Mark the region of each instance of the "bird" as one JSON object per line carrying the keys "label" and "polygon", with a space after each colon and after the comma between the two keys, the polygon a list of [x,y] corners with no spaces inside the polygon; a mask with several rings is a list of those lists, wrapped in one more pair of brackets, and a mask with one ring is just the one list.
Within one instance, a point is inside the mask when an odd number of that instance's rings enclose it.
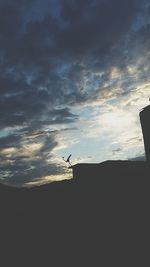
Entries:
{"label": "bird", "polygon": [[72,154],[71,153],[65,161],[65,158],[63,156],[63,160],[71,166],[71,164],[70,159]]}

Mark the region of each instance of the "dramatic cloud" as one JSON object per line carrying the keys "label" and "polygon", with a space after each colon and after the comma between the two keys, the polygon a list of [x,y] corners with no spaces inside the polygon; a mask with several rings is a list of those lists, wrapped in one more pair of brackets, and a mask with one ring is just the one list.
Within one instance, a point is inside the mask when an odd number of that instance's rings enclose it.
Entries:
{"label": "dramatic cloud", "polygon": [[150,35],[150,6],[148,1],[132,0],[85,1],[73,0],[45,0],[19,1],[1,0],[0,5],[0,110],[0,156],[1,162],[0,173],[2,181],[13,185],[28,185],[45,183],[51,180],[72,176],[64,166],[61,156],[66,156],[72,151],[74,158],[74,164],[79,159],[87,161],[100,161],[110,158],[128,158],[143,154],[143,146],[138,116],[139,110],[146,104],[146,100],[149,96],[150,81],[149,77],[150,63],[149,39]]}

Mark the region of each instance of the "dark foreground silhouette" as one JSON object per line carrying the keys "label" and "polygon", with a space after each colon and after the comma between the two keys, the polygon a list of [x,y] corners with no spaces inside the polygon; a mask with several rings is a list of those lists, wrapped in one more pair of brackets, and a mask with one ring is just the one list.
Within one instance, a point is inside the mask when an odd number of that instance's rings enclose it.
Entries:
{"label": "dark foreground silhouette", "polygon": [[102,266],[142,266],[149,266],[149,259],[150,237],[149,233],[150,225],[150,166],[145,162],[119,161],[107,161],[100,164],[78,164],[72,167],[74,179],[63,181],[29,189],[24,188],[20,189],[0,185],[1,231],[0,241],[2,246],[0,262],[4,261],[0,266],[7,266],[7,261],[11,262],[13,266]]}

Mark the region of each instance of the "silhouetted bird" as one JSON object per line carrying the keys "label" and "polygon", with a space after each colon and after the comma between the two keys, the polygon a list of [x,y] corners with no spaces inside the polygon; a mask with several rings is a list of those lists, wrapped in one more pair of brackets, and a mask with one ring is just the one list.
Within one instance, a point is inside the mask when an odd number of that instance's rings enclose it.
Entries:
{"label": "silhouetted bird", "polygon": [[63,160],[71,166],[71,164],[70,159],[72,154],[71,153],[65,161],[64,157],[63,156]]}

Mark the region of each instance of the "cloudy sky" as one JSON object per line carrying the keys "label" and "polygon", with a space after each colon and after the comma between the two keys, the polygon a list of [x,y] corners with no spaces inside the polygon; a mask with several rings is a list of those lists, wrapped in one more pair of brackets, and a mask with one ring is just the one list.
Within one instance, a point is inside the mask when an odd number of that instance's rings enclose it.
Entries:
{"label": "cloudy sky", "polygon": [[150,2],[142,0],[41,0],[0,0],[0,145],[0,182],[18,186],[29,186],[72,177],[72,173],[67,169],[62,157],[72,153],[72,163],[87,162],[101,162],[108,159],[127,159],[141,157],[144,153],[143,143],[139,119],[139,111],[148,104],[150,81]]}

